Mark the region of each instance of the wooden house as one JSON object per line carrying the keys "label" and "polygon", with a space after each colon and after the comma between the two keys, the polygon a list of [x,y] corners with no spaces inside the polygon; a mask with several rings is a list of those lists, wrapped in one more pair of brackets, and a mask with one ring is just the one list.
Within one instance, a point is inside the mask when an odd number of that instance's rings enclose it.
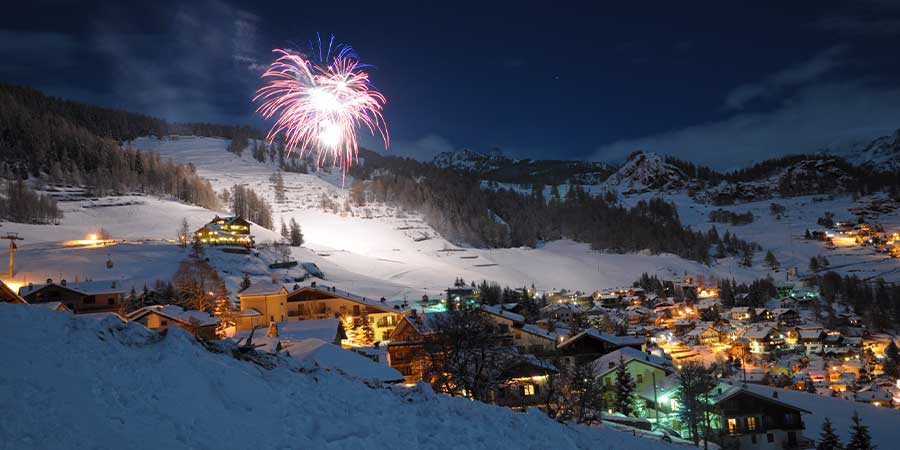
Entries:
{"label": "wooden house", "polygon": [[722,383],[710,393],[710,400],[714,407],[711,422],[711,428],[717,431],[715,439],[722,448],[734,448],[758,450],[770,450],[811,448],[815,444],[801,434],[805,427],[801,416],[810,412],[780,400],[776,389],[768,389],[746,388],[741,385],[731,385]]}
{"label": "wooden house", "polygon": [[424,375],[426,363],[425,342],[436,335],[430,324],[437,313],[429,313],[419,314],[412,312],[402,317],[390,336],[390,341],[388,345],[388,364],[401,373],[407,383],[414,383],[422,380]]}
{"label": "wooden house", "polygon": [[332,318],[340,318],[345,321],[345,328],[355,323],[365,315],[374,331],[376,341],[387,341],[403,316],[408,311],[393,308],[383,301],[370,299],[339,290],[333,287],[317,286],[309,286],[299,288],[287,294],[285,303],[287,320],[302,320]]}
{"label": "wooden house", "polygon": [[181,328],[198,337],[206,339],[215,339],[217,327],[221,324],[219,319],[201,311],[191,310],[184,310],[181,306],[171,305],[154,305],[138,309],[125,317],[128,321],[140,323],[149,329],[157,331],[164,331],[173,325]]}
{"label": "wooden house", "polygon": [[76,314],[102,312],[115,312],[120,309],[125,295],[125,290],[118,286],[116,281],[96,281],[76,283],[69,283],[65,280],[56,283],[48,279],[48,283],[39,285],[29,284],[20,288],[19,295],[30,304],[54,302],[60,302]]}
{"label": "wooden house", "polygon": [[624,347],[631,347],[643,351],[645,347],[645,338],[640,336],[617,336],[608,334],[592,328],[575,335],[558,345],[559,350],[570,364],[594,361],[602,356]]}
{"label": "wooden house", "polygon": [[494,404],[511,408],[515,410],[522,410],[532,407],[542,408],[547,406],[550,377],[557,376],[558,370],[550,364],[533,357],[526,357],[514,362],[503,370],[499,377],[500,381],[491,393],[491,399]]}
{"label": "wooden house", "polygon": [[225,245],[251,247],[254,245],[253,237],[250,233],[250,229],[251,223],[239,216],[223,217],[215,216],[210,222],[194,232],[194,238],[203,244],[212,245]]}

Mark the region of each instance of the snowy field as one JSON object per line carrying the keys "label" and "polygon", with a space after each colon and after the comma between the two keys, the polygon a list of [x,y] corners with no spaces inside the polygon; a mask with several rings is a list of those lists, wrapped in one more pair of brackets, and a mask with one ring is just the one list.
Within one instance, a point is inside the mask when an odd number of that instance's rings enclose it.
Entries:
{"label": "snowy field", "polygon": [[205,350],[184,332],[175,327],[163,338],[137,324],[120,324],[117,319],[84,317],[23,305],[0,304],[0,337],[5,342],[2,359],[16,362],[0,370],[0,449],[118,448],[141,449],[363,449],[589,449],[593,450],[677,448],[673,446],[604,427],[563,426],[538,412],[526,414],[463,399],[434,395],[428,387],[384,389],[372,387],[286,359],[272,371]]}

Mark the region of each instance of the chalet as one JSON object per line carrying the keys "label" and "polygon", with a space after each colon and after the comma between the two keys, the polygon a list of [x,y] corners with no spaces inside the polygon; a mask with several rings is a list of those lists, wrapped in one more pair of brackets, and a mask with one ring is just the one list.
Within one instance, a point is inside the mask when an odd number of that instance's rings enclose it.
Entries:
{"label": "chalet", "polygon": [[549,379],[558,373],[557,369],[550,364],[533,357],[525,357],[514,362],[500,373],[498,386],[491,393],[492,403],[518,410],[523,410],[530,407],[542,408],[547,406],[549,386],[548,388]]}
{"label": "chalet", "polygon": [[191,310],[184,310],[181,306],[171,305],[154,305],[138,309],[125,317],[130,322],[137,322],[152,330],[159,331],[164,331],[173,325],[186,330],[197,337],[207,339],[216,339],[216,330],[220,323],[219,319],[201,311]]}
{"label": "chalet", "polygon": [[210,222],[194,232],[194,238],[203,244],[214,245],[225,245],[251,247],[254,245],[253,237],[250,233],[250,227],[251,223],[239,216],[223,217],[215,216]]}
{"label": "chalet", "polygon": [[634,381],[637,391],[651,389],[655,382],[661,381],[669,375],[674,373],[674,368],[671,361],[630,347],[624,347],[599,358],[593,364],[593,374],[605,387],[605,395],[609,397],[607,401],[611,404],[612,398],[615,394],[616,372],[620,363],[625,365],[625,369]]}
{"label": "chalet", "polygon": [[766,322],[774,320],[774,316],[772,312],[766,308],[755,308],[755,321]]}
{"label": "chalet", "polygon": [[546,354],[554,351],[557,345],[565,340],[565,335],[558,332],[552,332],[544,329],[534,324],[521,324],[513,327],[510,331],[513,337],[514,346],[522,353],[528,353],[538,355]]}
{"label": "chalet", "polygon": [[748,340],[751,353],[760,354],[768,353],[773,350],[781,348],[784,344],[784,336],[776,329],[773,326],[765,324],[759,324],[745,330],[740,336]]}
{"label": "chalet", "polygon": [[116,281],[104,281],[73,283],[67,283],[65,279],[55,283],[48,279],[48,283],[39,285],[31,284],[20,288],[19,295],[30,304],[54,302],[60,302],[76,314],[99,312],[114,312],[120,309],[126,291],[118,286]]}
{"label": "chalet", "polygon": [[730,311],[729,316],[731,320],[744,323],[751,323],[756,321],[756,309],[749,307],[733,307]]}
{"label": "chalet", "polygon": [[403,316],[390,336],[388,347],[388,364],[401,373],[407,383],[414,383],[423,379],[425,368],[425,342],[436,334],[431,326],[433,318],[442,313],[431,313],[417,314],[413,312]]}
{"label": "chalet", "polygon": [[501,331],[506,332],[513,327],[517,325],[521,325],[525,323],[525,318],[521,315],[507,310],[501,306],[482,305],[479,310],[481,312],[501,327]]}
{"label": "chalet", "polygon": [[406,311],[393,308],[383,302],[369,299],[333,288],[318,286],[300,287],[286,295],[286,312],[289,320],[303,320],[329,318],[340,318],[351,324],[365,316],[375,331],[375,341],[385,341],[389,339],[391,334]]}
{"label": "chalet", "polygon": [[542,308],[541,312],[544,317],[559,321],[569,322],[581,311],[577,306],[566,303],[553,303]]}
{"label": "chalet", "polygon": [[797,338],[797,345],[804,347],[807,354],[817,354],[822,353],[824,341],[826,335],[824,329],[820,327],[812,328],[801,328],[796,328]]}
{"label": "chalet", "polygon": [[710,393],[709,398],[715,412],[711,418],[712,429],[717,431],[715,439],[722,448],[758,449],[812,448],[815,444],[801,434],[804,427],[802,415],[810,412],[780,400],[778,390],[722,383]]}
{"label": "chalet", "polygon": [[800,315],[796,310],[789,308],[774,308],[771,312],[772,319],[776,321],[781,327],[788,327],[795,326],[800,323]]}
{"label": "chalet", "polygon": [[0,302],[4,303],[21,304],[26,304],[27,302],[21,297],[10,287],[6,284],[0,280]]}
{"label": "chalet", "polygon": [[686,340],[696,345],[712,346],[721,342],[721,332],[717,329],[713,323],[707,322],[702,322],[692,330],[685,336]]}
{"label": "chalet", "polygon": [[566,358],[569,363],[574,363],[594,361],[602,356],[624,347],[631,347],[643,351],[645,348],[645,338],[640,336],[617,336],[608,334],[592,328],[575,335],[558,345],[558,349]]}

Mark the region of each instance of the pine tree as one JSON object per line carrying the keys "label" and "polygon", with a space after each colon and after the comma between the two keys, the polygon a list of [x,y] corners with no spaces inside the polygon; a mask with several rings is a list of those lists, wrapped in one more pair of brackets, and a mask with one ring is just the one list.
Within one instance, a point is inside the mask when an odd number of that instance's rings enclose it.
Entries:
{"label": "pine tree", "polygon": [[812,272],[817,272],[819,269],[819,262],[817,257],[814,256],[810,258],[809,266],[809,270]]}
{"label": "pine tree", "polygon": [[752,267],[753,263],[753,250],[749,246],[744,248],[741,263],[742,266],[748,267]]}
{"label": "pine tree", "polygon": [[286,224],[282,218],[281,225],[281,233],[282,237],[286,240],[290,240],[290,232]]}
{"label": "pine tree", "polygon": [[619,363],[616,369],[615,395],[613,402],[614,409],[621,414],[628,416],[633,416],[635,412],[635,394],[636,384],[627,369],[623,358],[620,354]]}
{"label": "pine tree", "polygon": [[290,223],[290,241],[292,246],[299,247],[304,244],[304,237],[301,229],[299,225],[294,218],[291,218]]}
{"label": "pine tree", "polygon": [[773,270],[777,271],[780,267],[780,263],[770,249],[765,256],[765,261],[772,271]]}
{"label": "pine tree", "polygon": [[242,280],[240,284],[240,289],[241,291],[245,290],[251,286],[251,281],[248,273],[244,273],[243,276]]}
{"label": "pine tree", "polygon": [[843,446],[840,441],[833,428],[829,418],[826,417],[822,426],[822,430],[819,441],[816,446],[816,450],[843,450]]}
{"label": "pine tree", "polygon": [[851,427],[852,434],[849,442],[847,443],[846,450],[873,450],[877,447],[872,444],[868,426],[862,425],[862,422],[856,411],[852,418],[853,424]]}

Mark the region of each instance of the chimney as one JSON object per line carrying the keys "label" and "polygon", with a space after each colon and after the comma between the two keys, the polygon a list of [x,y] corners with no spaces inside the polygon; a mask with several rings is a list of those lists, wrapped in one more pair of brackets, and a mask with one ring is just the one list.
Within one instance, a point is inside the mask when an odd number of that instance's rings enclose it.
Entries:
{"label": "chimney", "polygon": [[67,280],[66,279],[62,279],[60,282],[60,283],[62,286],[66,286],[67,282]]}

